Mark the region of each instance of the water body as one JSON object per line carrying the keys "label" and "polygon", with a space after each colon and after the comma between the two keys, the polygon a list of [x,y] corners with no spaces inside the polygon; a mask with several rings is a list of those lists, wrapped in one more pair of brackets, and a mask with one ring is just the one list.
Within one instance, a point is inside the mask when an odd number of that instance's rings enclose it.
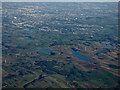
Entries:
{"label": "water body", "polygon": [[[77,58],[85,61],[90,61],[90,59],[76,52],[75,50],[71,49],[70,52],[71,50],[72,54],[70,54]],[[40,50],[35,52],[40,53],[50,54],[52,51],[59,51],[61,50],[56,50],[44,49],[40,49]]]}
{"label": "water body", "polygon": [[23,38],[28,39],[30,38],[26,36]]}
{"label": "water body", "polygon": [[43,53],[48,54],[52,52],[48,49],[39,49],[41,50],[37,51],[37,53]]}
{"label": "water body", "polygon": [[112,45],[108,44],[102,44],[102,47],[114,47]]}
{"label": "water body", "polygon": [[108,66],[115,69],[119,69],[120,67],[115,65],[109,64]]}
{"label": "water body", "polygon": [[103,53],[107,53],[105,52],[97,51],[96,54],[97,55]]}
{"label": "water body", "polygon": [[29,42],[35,41],[33,40],[26,40]]}
{"label": "water body", "polygon": [[9,48],[5,46],[4,48],[6,49],[10,49]]}
{"label": "water body", "polygon": [[91,39],[86,39],[86,41],[95,41],[97,40]]}
{"label": "water body", "polygon": [[26,41],[31,42],[35,40],[29,40],[32,38],[28,36],[24,36],[24,39],[29,39]]}
{"label": "water body", "polygon": [[23,30],[28,31],[31,30],[27,28]]}
{"label": "water body", "polygon": [[89,39],[85,39],[88,41],[93,41],[95,40]]}
{"label": "water body", "polygon": [[98,52],[95,53],[97,54],[101,53],[105,53],[107,52],[102,52],[98,51]]}
{"label": "water body", "polygon": [[90,59],[78,53],[72,49],[69,51],[73,53],[70,55],[72,55],[77,58],[85,61],[90,61]]}
{"label": "water body", "polygon": [[52,52],[53,51],[59,51],[61,50],[56,50],[44,49],[39,49],[41,50],[37,51],[37,53],[43,53],[48,54]]}
{"label": "water body", "polygon": [[30,31],[31,34],[32,32],[34,31],[29,29],[29,28],[23,29],[26,31]]}
{"label": "water body", "polygon": [[54,51],[61,51],[59,50],[51,50]]}

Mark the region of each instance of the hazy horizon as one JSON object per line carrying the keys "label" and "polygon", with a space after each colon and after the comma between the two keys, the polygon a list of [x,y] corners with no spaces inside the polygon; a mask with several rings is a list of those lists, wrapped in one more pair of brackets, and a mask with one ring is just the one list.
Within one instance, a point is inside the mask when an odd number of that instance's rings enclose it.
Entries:
{"label": "hazy horizon", "polygon": [[1,2],[119,2],[119,0],[43,0],[45,1],[41,0],[18,0],[20,1],[16,0],[1,0]]}

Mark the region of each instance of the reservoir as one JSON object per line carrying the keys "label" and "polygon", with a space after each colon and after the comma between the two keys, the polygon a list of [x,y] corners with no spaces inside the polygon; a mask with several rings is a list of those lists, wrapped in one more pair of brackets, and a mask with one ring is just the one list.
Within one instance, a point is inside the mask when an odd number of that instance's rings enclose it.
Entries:
{"label": "reservoir", "polygon": [[72,55],[77,58],[85,61],[90,61],[90,59],[78,53],[72,49],[69,51],[73,53],[70,55]]}

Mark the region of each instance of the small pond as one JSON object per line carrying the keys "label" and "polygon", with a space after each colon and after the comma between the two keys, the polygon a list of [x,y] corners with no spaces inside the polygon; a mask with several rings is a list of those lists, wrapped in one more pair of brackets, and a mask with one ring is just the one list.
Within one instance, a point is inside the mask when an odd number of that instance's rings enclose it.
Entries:
{"label": "small pond", "polygon": [[39,49],[41,50],[37,51],[37,53],[45,53],[48,54],[53,52],[51,51],[59,51],[61,50],[56,50],[44,49]]}
{"label": "small pond", "polygon": [[24,39],[27,39],[28,43],[29,42],[35,41],[30,39],[32,38],[28,36],[24,36]]}
{"label": "small pond", "polygon": [[105,52],[97,51],[96,54],[103,53],[107,53]]}
{"label": "small pond", "polygon": [[31,30],[27,28],[23,30],[28,31]]}
{"label": "small pond", "polygon": [[114,47],[110,44],[102,44],[102,47]]}
{"label": "small pond", "polygon": [[73,53],[70,55],[72,55],[77,58],[85,61],[90,61],[90,59],[78,53],[72,49],[69,51]]}
{"label": "small pond", "polygon": [[10,49],[9,48],[5,46],[4,48],[6,49]]}
{"label": "small pond", "polygon": [[48,49],[39,49],[41,50],[37,51],[37,53],[43,53],[48,54],[52,52]]}

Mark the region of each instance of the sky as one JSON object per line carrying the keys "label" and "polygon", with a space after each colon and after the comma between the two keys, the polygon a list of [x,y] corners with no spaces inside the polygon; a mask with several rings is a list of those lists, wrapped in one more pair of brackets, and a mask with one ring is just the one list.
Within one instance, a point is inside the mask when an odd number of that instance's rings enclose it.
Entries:
{"label": "sky", "polygon": [[0,1],[5,2],[116,2],[120,1],[120,0],[0,0]]}

